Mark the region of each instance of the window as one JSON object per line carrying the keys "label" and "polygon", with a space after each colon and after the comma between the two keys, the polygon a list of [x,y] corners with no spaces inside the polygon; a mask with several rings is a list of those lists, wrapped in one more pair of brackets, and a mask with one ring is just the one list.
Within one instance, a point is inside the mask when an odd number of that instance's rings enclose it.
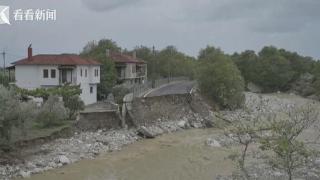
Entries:
{"label": "window", "polygon": [[94,73],[95,77],[98,77],[99,75],[99,70],[97,69],[95,69]]}
{"label": "window", "polygon": [[43,69],[43,78],[48,78],[48,69]]}
{"label": "window", "polygon": [[136,73],[136,67],[133,63],[132,68],[132,73]]}
{"label": "window", "polygon": [[87,77],[87,69],[85,69],[85,77]]}
{"label": "window", "polygon": [[93,92],[93,88],[94,87],[90,86],[90,91],[91,95]]}
{"label": "window", "polygon": [[83,69],[81,67],[80,74],[81,78],[83,75]]}
{"label": "window", "polygon": [[55,69],[51,69],[51,78],[56,78],[56,70]]}

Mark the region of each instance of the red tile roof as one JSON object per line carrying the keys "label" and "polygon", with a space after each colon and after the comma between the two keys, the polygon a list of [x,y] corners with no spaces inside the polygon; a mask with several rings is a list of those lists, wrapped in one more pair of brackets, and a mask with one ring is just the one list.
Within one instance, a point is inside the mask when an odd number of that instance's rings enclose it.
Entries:
{"label": "red tile roof", "polygon": [[141,64],[145,64],[146,62],[140,59],[132,57],[132,56],[127,55],[120,53],[110,52],[110,56],[112,60],[116,63],[132,63]]}
{"label": "red tile roof", "polygon": [[33,58],[30,59],[26,58],[15,62],[11,64],[18,65],[100,65],[102,64],[97,61],[89,59],[85,59],[77,55],[67,54],[62,54],[60,55],[36,55],[31,57]]}

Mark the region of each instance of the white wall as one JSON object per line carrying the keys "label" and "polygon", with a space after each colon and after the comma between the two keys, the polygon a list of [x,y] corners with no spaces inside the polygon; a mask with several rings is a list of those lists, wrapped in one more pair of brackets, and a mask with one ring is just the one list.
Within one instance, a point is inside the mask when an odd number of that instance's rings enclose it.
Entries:
{"label": "white wall", "polygon": [[[59,84],[59,73],[58,66],[43,65],[39,65],[38,68],[38,75],[40,79],[40,86],[58,86]],[[48,70],[48,78],[44,78],[43,75],[43,70],[46,69]],[[51,77],[51,70],[53,70],[53,68],[56,72],[56,74],[55,78]]]}
{"label": "white wall", "polygon": [[[34,89],[39,88],[42,86],[55,86],[59,85],[59,71],[57,66],[53,66],[35,65],[17,65],[15,71],[16,85],[21,88],[30,89]],[[48,78],[44,78],[43,76],[43,72],[44,68],[48,70]],[[56,77],[54,78],[51,77],[51,71],[53,68],[56,72]]]}
{"label": "white wall", "polygon": [[[48,65],[17,65],[15,70],[16,76],[16,85],[21,88],[30,89],[34,89],[42,87],[59,86],[59,78],[60,74],[59,73],[58,66]],[[73,77],[77,76],[76,77],[77,82],[76,83],[77,85],[81,84],[82,93],[80,96],[86,105],[96,103],[97,101],[97,84],[100,83],[100,66],[77,66],[73,71]],[[48,69],[48,78],[43,78],[43,69]],[[51,77],[51,69],[56,69],[56,77],[54,78]],[[98,68],[99,76],[97,77],[94,76],[94,70]],[[90,86],[93,88],[93,92],[90,94]],[[72,73],[68,74],[68,79],[71,78],[71,74]],[[87,78],[85,75],[85,71],[87,68]],[[83,72],[82,77],[80,74],[82,69]]]}
{"label": "white wall", "polygon": [[38,73],[39,69],[39,67],[37,66],[31,66],[27,65],[23,66],[20,65],[15,67],[16,68],[15,71],[16,85],[21,88],[30,89],[35,89],[40,87],[40,78]]}
{"label": "white wall", "polygon": [[[77,82],[78,86],[79,84],[81,85],[82,93],[80,96],[83,101],[84,101],[86,105],[96,103],[97,101],[97,84],[100,83],[100,66],[88,66],[80,65],[82,66],[77,66],[76,70],[77,78]],[[98,69],[99,73],[98,72],[99,76],[97,77],[94,76],[94,70],[97,69]],[[90,91],[90,85],[93,89],[93,91],[91,94]],[[85,76],[85,72],[87,69],[87,77]],[[81,68],[82,70],[82,77],[81,74]]]}
{"label": "white wall", "polygon": [[[92,104],[97,102],[97,85],[95,84],[81,84],[81,86],[82,92],[80,96],[83,101],[84,101],[85,105]],[[93,91],[94,92],[90,93],[90,87],[94,88],[93,89]]]}
{"label": "white wall", "polygon": [[133,65],[134,66],[136,66],[136,64],[132,63],[127,63],[126,66],[125,73],[125,77],[126,79],[131,78],[136,78],[136,72],[132,72]]}

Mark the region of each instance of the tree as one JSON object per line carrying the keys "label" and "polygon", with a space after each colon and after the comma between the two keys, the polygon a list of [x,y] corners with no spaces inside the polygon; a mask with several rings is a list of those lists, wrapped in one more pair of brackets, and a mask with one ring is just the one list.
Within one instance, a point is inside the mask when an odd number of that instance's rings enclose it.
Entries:
{"label": "tree", "polygon": [[268,106],[268,102],[266,101],[260,96],[256,102],[252,102],[256,105],[256,108],[254,109],[248,107],[244,107],[243,111],[237,113],[235,118],[229,126],[225,130],[225,135],[242,146],[243,146],[241,154],[236,154],[231,156],[232,160],[236,160],[238,164],[240,169],[243,173],[246,179],[249,179],[250,177],[245,167],[246,163],[247,152],[250,145],[258,141],[261,137],[262,132],[268,130],[265,126],[265,121],[268,117],[264,111]]}
{"label": "tree", "polygon": [[219,53],[215,53],[211,54],[206,54],[206,56],[198,56],[204,58],[199,60],[200,62],[199,68],[197,72],[198,74],[197,80],[198,80],[200,90],[202,94],[212,99],[216,103],[222,107],[227,108],[234,109],[242,106],[244,102],[244,93],[243,95],[244,87],[244,81],[242,77],[240,72],[229,56],[224,55]]}
{"label": "tree", "polygon": [[266,46],[256,55],[254,51],[247,50],[239,54],[235,53],[232,58],[237,65],[239,69],[244,77],[246,83],[251,82],[262,87],[265,92],[286,91],[291,88],[292,83],[296,82],[300,78],[302,74],[309,73],[313,73],[315,76],[318,71],[320,74],[320,71],[316,70],[317,63],[310,57],[304,57],[294,52],[292,52],[282,49],[278,49],[273,46]]}
{"label": "tree", "polygon": [[246,82],[247,83],[251,82],[253,83],[257,83],[258,81],[260,71],[261,73],[262,66],[261,68],[259,61],[259,57],[254,53],[256,52],[248,50],[246,51],[245,51],[240,54],[234,54],[232,57],[232,58],[241,72]]}
{"label": "tree", "polygon": [[284,114],[273,119],[270,124],[270,127],[272,135],[271,136],[262,138],[261,143],[262,144],[260,148],[263,150],[271,150],[275,155],[270,157],[270,163],[273,167],[278,169],[283,170],[288,174],[288,179],[291,180],[293,176],[294,170],[306,164],[308,161],[312,151],[307,148],[302,141],[297,140],[297,137],[305,130],[315,123],[316,119],[317,121],[318,114],[317,110],[313,106],[309,105],[305,107],[296,107],[291,110],[287,110]]}
{"label": "tree", "polygon": [[268,47],[265,47],[259,52],[259,56],[262,69],[260,69],[260,76],[258,82],[264,89],[264,90],[268,92],[272,92],[280,90],[287,90],[289,86],[290,81],[293,79],[294,75],[294,71],[293,71],[291,66],[290,65],[290,61],[284,57],[279,53],[278,49],[272,46]]}
{"label": "tree", "polygon": [[106,51],[107,49],[113,52],[120,52],[121,48],[113,41],[109,39],[103,39],[96,43],[93,41],[89,42],[83,49],[83,50],[80,54],[82,57],[89,58],[97,60],[102,63],[100,75],[100,84],[98,84],[97,92],[99,100],[100,99],[105,98],[111,91],[116,82],[116,71],[114,62],[108,57],[106,55]]}
{"label": "tree", "polygon": [[80,98],[79,96],[75,95],[72,96],[65,99],[64,100],[64,105],[67,109],[68,107],[69,113],[69,118],[70,120],[75,118],[76,113],[80,111],[81,110],[83,110],[85,105],[84,104],[84,103]]}
{"label": "tree", "polygon": [[13,89],[8,89],[0,85],[0,141],[0,149],[6,150],[10,150],[13,142],[12,137],[12,131],[14,127],[18,129],[19,133],[20,131],[22,135],[25,135],[25,129],[27,124],[32,124],[33,119],[36,117],[37,112],[35,104],[28,102],[20,102],[18,96]]}
{"label": "tree", "polygon": [[0,85],[0,115],[1,113],[0,120],[0,126],[1,142],[2,140],[1,145],[7,145],[10,143],[11,139],[11,131],[14,126],[19,126],[21,123],[19,116],[19,114],[15,112],[19,106],[19,103],[17,98],[13,91],[9,90],[4,87]]}
{"label": "tree", "polygon": [[0,84],[7,87],[9,84],[9,77],[8,76],[3,74],[3,70],[1,70],[0,73]]}
{"label": "tree", "polygon": [[62,125],[67,118],[68,116],[68,112],[66,108],[64,107],[64,103],[61,101],[60,101],[58,96],[49,96],[48,100],[47,100],[41,108],[37,117],[36,121],[38,126],[42,128],[48,128],[54,126],[58,126]]}

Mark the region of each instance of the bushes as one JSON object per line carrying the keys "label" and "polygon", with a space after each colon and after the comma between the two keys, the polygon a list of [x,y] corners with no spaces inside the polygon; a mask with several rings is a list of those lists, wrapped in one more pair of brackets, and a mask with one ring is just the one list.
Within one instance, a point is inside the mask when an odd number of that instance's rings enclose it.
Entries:
{"label": "bushes", "polygon": [[64,106],[69,109],[68,110],[68,115],[69,119],[74,119],[75,114],[79,111],[84,109],[84,104],[82,100],[81,100],[79,96],[81,92],[80,86],[76,86],[64,85],[64,86],[53,88],[43,89],[45,88],[40,88],[33,90],[28,90],[24,89],[16,88],[18,93],[20,94],[22,99],[27,99],[28,96],[38,97],[43,98],[44,101],[47,101],[50,96],[59,96],[63,98]]}
{"label": "bushes", "polygon": [[59,100],[59,97],[55,96],[50,96],[43,106],[41,107],[37,116],[36,122],[38,127],[45,128],[51,127],[54,126],[62,125],[67,118],[68,116],[68,112],[66,108],[64,106],[63,102]]}
{"label": "bushes", "polygon": [[23,97],[30,96],[36,97],[40,97],[44,99],[45,102],[47,100],[49,96],[54,95],[60,96],[64,98],[67,98],[71,96],[78,95],[78,96],[80,95],[82,91],[81,92],[80,86],[76,86],[64,85],[63,86],[52,88],[44,89],[46,88],[38,88],[34,90],[21,89],[21,88],[16,87],[16,91]]}
{"label": "bushes", "polygon": [[83,101],[81,100],[79,96],[75,95],[72,96],[63,98],[65,107],[69,109],[69,119],[74,119],[77,112],[84,109],[84,105],[85,106]]}
{"label": "bushes", "polygon": [[225,108],[234,109],[242,106],[244,102],[244,93],[243,95],[244,87],[244,81],[242,77],[240,72],[232,61],[229,57],[220,53],[207,54],[204,58],[200,65],[198,72],[198,80],[199,86],[201,93],[210,98],[220,105],[221,107]]}
{"label": "bushes", "polygon": [[1,70],[0,72],[0,84],[7,87],[9,84],[9,78],[6,74],[5,76]]}
{"label": "bushes", "polygon": [[19,129],[20,134],[24,134],[26,127],[30,125],[37,114],[37,110],[35,104],[28,102],[21,103],[18,96],[16,94],[12,89],[8,89],[0,85],[0,149],[7,149],[11,144],[13,142],[12,137],[12,130],[14,127]]}
{"label": "bushes", "polygon": [[112,89],[112,93],[114,96],[115,103],[120,104],[124,103],[123,102],[123,100],[124,96],[130,93],[130,90],[129,89],[124,87],[118,86],[119,87],[115,87]]}
{"label": "bushes", "polygon": [[296,53],[291,52],[271,46],[264,47],[257,55],[254,51],[245,51],[240,54],[235,53],[232,57],[233,61],[234,60],[244,77],[246,82],[247,83],[251,82],[262,87],[264,92],[286,91],[290,89],[292,83],[298,80],[300,76],[306,73],[311,73],[315,74],[316,69],[315,62],[312,58],[306,57],[301,56]]}

